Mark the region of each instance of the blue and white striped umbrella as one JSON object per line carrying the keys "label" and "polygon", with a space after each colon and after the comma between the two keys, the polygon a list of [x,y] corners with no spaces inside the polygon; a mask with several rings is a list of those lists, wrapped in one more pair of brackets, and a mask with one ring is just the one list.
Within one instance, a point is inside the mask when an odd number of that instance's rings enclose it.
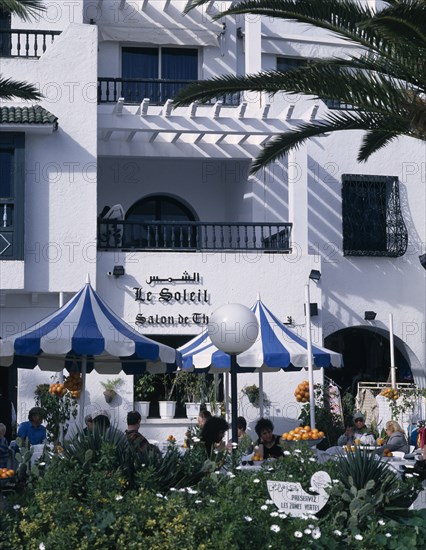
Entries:
{"label": "blue and white striped umbrella", "polygon": [[145,337],[117,316],[94,290],[88,279],[85,285],[68,303],[52,314],[21,333],[0,340],[0,365],[32,368],[37,365],[46,370],[60,371],[65,368],[72,370],[84,361],[84,369],[88,372],[94,368],[100,373],[111,374],[123,370],[128,374],[140,374],[147,370],[159,373],[174,370],[181,364],[181,355],[175,349]]}
{"label": "blue and white striped umbrella", "polygon": [[[259,299],[251,309],[256,315],[259,325],[259,334],[255,343],[246,351],[238,355],[237,359],[239,372],[261,371],[262,372],[275,371],[283,369],[294,370],[308,367],[307,342],[294,331],[282,324],[279,320]],[[230,355],[220,351],[211,341],[206,330],[178,349],[183,358],[183,370],[202,369],[207,369],[211,372],[225,372],[230,370]],[[314,367],[342,367],[342,356],[338,353],[319,346],[312,345]]]}

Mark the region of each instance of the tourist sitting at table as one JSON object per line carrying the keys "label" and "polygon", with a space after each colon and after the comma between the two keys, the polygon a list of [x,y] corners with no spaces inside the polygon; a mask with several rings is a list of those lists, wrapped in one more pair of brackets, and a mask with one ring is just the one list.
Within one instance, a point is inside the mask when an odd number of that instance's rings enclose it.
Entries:
{"label": "tourist sitting at table", "polygon": [[135,449],[141,452],[145,452],[149,449],[150,445],[148,441],[139,431],[141,424],[141,414],[137,411],[130,411],[127,415],[127,429],[125,430],[125,434],[128,441]]}
{"label": "tourist sitting at table", "polygon": [[92,430],[93,426],[93,421],[92,416],[93,415],[89,414],[87,415],[86,415],[84,420],[86,425],[84,429],[83,428],[83,433],[86,435]]}
{"label": "tourist sitting at table", "polygon": [[365,421],[365,416],[360,412],[358,412],[353,415],[354,429],[354,444],[369,445],[375,446],[376,440],[375,435],[372,429],[367,427]]}
{"label": "tourist sitting at table", "polygon": [[46,440],[46,428],[42,425],[43,417],[43,410],[37,406],[30,409],[28,416],[28,421],[22,422],[19,427],[17,434],[17,438],[20,438],[26,446],[43,444]]}
{"label": "tourist sitting at table", "polygon": [[401,427],[398,422],[392,420],[387,422],[385,429],[387,437],[383,446],[377,449],[376,454],[383,455],[384,451],[387,450],[392,452],[395,451],[403,452],[406,455],[409,451],[409,445],[404,431]]}
{"label": "tourist sitting at table", "polygon": [[247,427],[247,423],[244,417],[241,416],[237,418],[238,438],[238,448],[241,453],[247,454],[252,452],[253,444],[251,437],[246,433]]}
{"label": "tourist sitting at table", "polygon": [[339,437],[337,441],[337,445],[341,447],[346,445],[348,446],[352,446],[354,445],[355,435],[354,425],[353,425],[352,421],[348,421],[345,426],[345,432],[341,435]]}
{"label": "tourist sitting at table", "polygon": [[92,414],[92,418],[93,432],[97,432],[104,433],[109,429],[111,425],[110,421],[110,417],[107,411],[103,410],[100,410]]}
{"label": "tourist sitting at table", "polygon": [[5,436],[6,432],[6,425],[2,423],[0,423],[0,468],[7,468],[8,466],[9,452],[9,445],[8,441]]}
{"label": "tourist sitting at table", "polygon": [[229,430],[229,424],[224,418],[211,416],[205,423],[200,434],[200,438],[204,445],[208,456],[211,456],[212,451],[217,450],[226,450],[225,443],[222,441],[227,430]]}
{"label": "tourist sitting at table", "polygon": [[206,409],[200,409],[200,411],[197,420],[197,424],[189,427],[185,434],[184,443],[184,448],[189,448],[193,446],[195,442],[197,442],[200,438],[201,431],[207,420],[212,417],[211,413]]}
{"label": "tourist sitting at table", "polygon": [[263,445],[263,459],[272,458],[278,458],[283,456],[283,450],[280,445],[280,436],[272,433],[274,428],[273,423],[268,419],[262,418],[256,423],[255,430],[258,436],[258,440],[255,445]]}

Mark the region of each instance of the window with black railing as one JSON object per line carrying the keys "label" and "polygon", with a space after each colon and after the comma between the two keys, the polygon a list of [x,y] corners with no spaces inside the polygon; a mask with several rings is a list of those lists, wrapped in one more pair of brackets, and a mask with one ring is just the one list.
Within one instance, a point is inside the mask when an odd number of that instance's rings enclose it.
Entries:
{"label": "window with black railing", "polygon": [[401,211],[399,195],[398,178],[389,176],[353,175],[342,175],[342,207],[343,241],[344,254],[354,256],[383,256],[396,257],[401,256],[406,252],[408,241],[408,234]]}

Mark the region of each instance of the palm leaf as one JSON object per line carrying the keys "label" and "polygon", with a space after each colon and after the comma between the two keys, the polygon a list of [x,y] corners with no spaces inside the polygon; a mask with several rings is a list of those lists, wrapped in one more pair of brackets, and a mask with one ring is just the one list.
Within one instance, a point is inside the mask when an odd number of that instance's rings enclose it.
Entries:
{"label": "palm leaf", "polygon": [[37,100],[42,98],[43,96],[35,86],[21,81],[15,81],[9,78],[4,78],[0,76],[0,98],[4,100],[8,100],[14,97],[20,98],[26,100]]}
{"label": "palm leaf", "polygon": [[25,21],[29,21],[32,17],[36,16],[39,12],[46,11],[46,7],[44,4],[43,0],[1,0],[0,12],[7,13],[11,13],[15,14],[19,17]]}

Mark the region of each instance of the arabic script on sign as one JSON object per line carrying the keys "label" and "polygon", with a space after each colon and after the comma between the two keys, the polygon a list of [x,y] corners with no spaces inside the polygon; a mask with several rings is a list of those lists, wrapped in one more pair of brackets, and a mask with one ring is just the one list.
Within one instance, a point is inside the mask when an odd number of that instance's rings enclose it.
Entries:
{"label": "arabic script on sign", "polygon": [[194,272],[192,276],[186,271],[184,271],[181,277],[174,278],[172,277],[161,278],[156,275],[151,275],[146,281],[148,285],[167,282],[170,283],[200,283],[200,275],[198,272]]}

